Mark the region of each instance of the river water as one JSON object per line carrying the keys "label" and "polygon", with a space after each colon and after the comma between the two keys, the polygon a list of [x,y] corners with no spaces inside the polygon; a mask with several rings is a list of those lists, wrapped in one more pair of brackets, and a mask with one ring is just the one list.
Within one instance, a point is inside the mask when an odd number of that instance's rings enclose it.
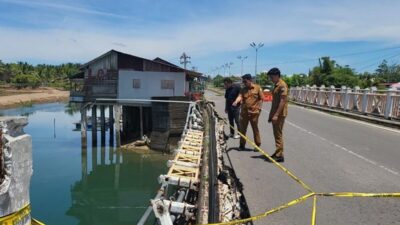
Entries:
{"label": "river water", "polygon": [[[73,123],[79,121],[81,113],[73,111],[66,103],[51,103],[4,110],[0,110],[0,115],[17,116],[28,116],[29,123],[24,129],[26,133],[32,136],[33,148],[33,173],[30,190],[32,213],[33,217],[49,225],[129,225],[136,224],[149,204],[149,200],[155,195],[160,185],[157,182],[157,177],[167,171],[166,162],[169,157],[152,151],[145,153],[138,153],[121,151],[111,146],[99,147],[91,147],[91,134],[88,130],[88,146],[86,150],[81,147],[81,131],[74,131],[75,127]],[[152,224],[155,219],[151,219],[148,223]]]}

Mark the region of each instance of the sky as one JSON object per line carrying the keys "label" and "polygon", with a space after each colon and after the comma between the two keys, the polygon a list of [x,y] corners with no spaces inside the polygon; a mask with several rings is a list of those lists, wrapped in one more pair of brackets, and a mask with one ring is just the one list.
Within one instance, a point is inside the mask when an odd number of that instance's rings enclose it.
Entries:
{"label": "sky", "polygon": [[[241,71],[241,62],[237,56],[247,56],[243,63],[243,73],[255,74],[255,51],[249,44],[253,42],[265,44],[258,50],[257,71],[266,71],[272,67],[279,67],[283,74],[306,73],[318,63],[318,57],[330,56],[341,65],[348,65],[358,72],[373,71],[385,58],[390,63],[400,63],[400,0],[339,0],[333,1],[279,0],[198,0],[194,1],[184,0],[13,0],[0,0],[0,60],[7,62],[25,61],[34,64],[44,63],[55,64],[70,62],[84,63],[112,49],[150,59],[160,57],[178,65],[180,55],[185,51],[191,58],[190,69],[193,65],[201,72],[214,75],[220,73],[240,75]],[[229,62],[233,63],[230,69],[220,67]]]}

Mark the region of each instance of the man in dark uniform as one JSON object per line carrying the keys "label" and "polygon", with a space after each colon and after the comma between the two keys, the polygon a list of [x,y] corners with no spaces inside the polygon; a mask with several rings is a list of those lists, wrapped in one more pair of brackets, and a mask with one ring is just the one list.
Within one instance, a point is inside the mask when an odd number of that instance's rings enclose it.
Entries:
{"label": "man in dark uniform", "polygon": [[[263,94],[262,90],[260,86],[252,82],[252,78],[250,74],[246,74],[242,77],[242,81],[244,85],[238,97],[232,105],[236,106],[240,103],[242,103],[241,111],[240,116],[240,130],[242,134],[246,135],[248,124],[250,122],[253,132],[254,137],[254,141],[257,146],[261,146],[261,139],[259,130],[258,125],[258,121],[262,106],[263,98]],[[240,140],[240,145],[239,149],[244,151],[245,147],[246,141],[243,137]]]}
{"label": "man in dark uniform", "polygon": [[288,112],[288,97],[287,99],[288,91],[288,87],[286,83],[281,79],[281,71],[277,68],[273,68],[267,73],[272,81],[275,85],[272,93],[273,95],[273,99],[269,116],[268,122],[272,122],[273,130],[275,141],[276,149],[275,153],[271,156],[275,161],[280,162],[284,162],[284,157],[283,152],[284,148],[283,135],[283,130],[284,122]]}
{"label": "man in dark uniform", "polygon": [[238,96],[240,92],[240,88],[238,85],[234,85],[231,79],[229,78],[225,78],[224,81],[224,86],[226,90],[225,93],[226,104],[225,105],[225,112],[226,114],[227,112],[230,125],[230,137],[236,139],[240,137],[237,133],[235,136],[234,128],[234,124],[235,122],[237,127],[239,130],[239,117],[240,109],[239,105],[235,106],[232,105]]}

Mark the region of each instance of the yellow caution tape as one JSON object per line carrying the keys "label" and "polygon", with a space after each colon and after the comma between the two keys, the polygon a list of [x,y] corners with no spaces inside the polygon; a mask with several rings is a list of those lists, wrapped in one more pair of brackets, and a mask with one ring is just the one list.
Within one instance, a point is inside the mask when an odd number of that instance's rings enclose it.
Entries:
{"label": "yellow caution tape", "polygon": [[311,221],[311,225],[315,225],[316,223],[316,209],[317,211],[316,203],[317,197],[315,194],[313,197],[313,208]]}
{"label": "yellow caution tape", "polygon": [[17,212],[14,213],[6,216],[4,217],[0,217],[0,225],[8,225],[25,224],[26,220],[31,220],[31,224],[34,225],[45,225],[45,224],[41,222],[30,217],[31,210],[31,206],[28,204]]}
{"label": "yellow caution tape", "polygon": [[0,224],[3,225],[12,225],[17,224],[21,221],[24,221],[24,219],[29,219],[30,215],[31,209],[30,205],[27,205],[17,212],[14,213],[0,218]]}
{"label": "yellow caution tape", "polygon": [[332,197],[351,197],[349,198],[358,197],[373,197],[386,198],[384,197],[393,198],[398,198],[400,197],[400,193],[365,193],[347,192],[339,192],[337,193],[317,193],[315,194],[319,196]]}
{"label": "yellow caution tape", "polygon": [[[313,196],[313,204],[311,220],[311,225],[316,225],[317,198],[318,196],[325,197],[343,197],[352,198],[359,197],[382,198],[400,198],[400,193],[369,193],[347,192],[318,193],[316,193],[306,184],[292,173],[286,168],[272,158],[265,152],[260,148],[246,136],[239,131],[228,123],[225,118],[221,118],[224,122],[232,128],[243,138],[248,142],[258,151],[266,157],[275,165],[288,175],[298,183],[305,189],[310,193],[288,203],[265,212],[266,213],[261,214],[248,218],[226,222],[209,224],[210,225],[226,225],[239,224],[258,220],[268,216],[269,215],[297,204],[304,201],[309,198]],[[217,113],[214,108],[213,109],[215,113]]]}
{"label": "yellow caution tape", "polygon": [[31,218],[32,222],[31,225],[45,225],[45,224],[37,220],[32,218],[32,220]]}
{"label": "yellow caution tape", "polygon": [[243,219],[236,220],[227,222],[217,223],[213,223],[207,225],[229,225],[246,223],[247,222],[259,220],[268,216],[271,214],[272,214],[287,208],[300,203],[315,195],[315,193],[310,193],[301,197],[291,201],[283,205],[270,210],[258,215],[251,217]]}
{"label": "yellow caution tape", "polygon": [[[221,119],[225,122],[224,123],[228,125],[232,128],[244,139],[252,145],[255,149],[266,157],[274,164],[298,183],[305,189],[309,192],[312,193],[314,192],[310,187],[301,180],[298,178],[291,172],[286,168],[279,163],[275,161],[275,160],[259,147],[256,144],[234,127],[230,125],[226,119]],[[215,113],[215,108],[214,111]]]}

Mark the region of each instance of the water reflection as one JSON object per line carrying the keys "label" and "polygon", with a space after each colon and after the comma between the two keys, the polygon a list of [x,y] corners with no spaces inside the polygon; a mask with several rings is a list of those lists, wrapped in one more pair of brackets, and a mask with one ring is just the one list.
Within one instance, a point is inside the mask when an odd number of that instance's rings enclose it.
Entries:
{"label": "water reflection", "polygon": [[[0,110],[0,114],[11,116],[17,116],[29,111],[29,122],[24,131],[32,136],[33,146],[33,175],[30,188],[32,211],[32,215],[38,218],[47,224],[67,225],[120,224],[135,224],[143,214],[147,205],[158,189],[157,176],[167,171],[166,162],[168,157],[155,152],[149,152],[141,154],[132,152],[122,152],[109,145],[103,147],[97,146],[85,148],[81,148],[81,133],[74,131],[74,123],[80,119],[80,113],[67,114],[65,103],[53,103],[49,104],[34,105],[29,108],[20,108]],[[92,135],[88,134],[88,143],[92,143]],[[110,132],[106,131],[107,139]]]}
{"label": "water reflection", "polygon": [[[71,190],[72,206],[67,210],[67,215],[75,217],[80,221],[79,225],[106,224],[135,224],[148,206],[149,200],[156,192],[158,186],[156,179],[161,171],[166,171],[165,162],[166,158],[158,153],[148,154],[143,154],[122,152],[112,147],[92,147],[90,152],[86,148],[82,148],[81,161],[82,174],[81,179],[72,186]],[[88,158],[91,158],[92,165],[90,172],[88,165]]]}

